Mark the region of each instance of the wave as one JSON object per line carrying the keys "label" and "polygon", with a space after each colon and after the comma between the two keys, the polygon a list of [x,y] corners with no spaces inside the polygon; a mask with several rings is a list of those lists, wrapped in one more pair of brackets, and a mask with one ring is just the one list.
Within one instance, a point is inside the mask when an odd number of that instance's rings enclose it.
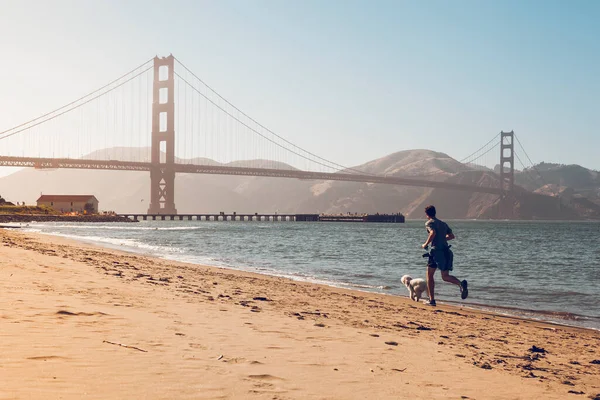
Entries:
{"label": "wave", "polygon": [[600,320],[600,318],[569,312],[560,311],[544,310],[523,308],[507,306],[492,306],[484,304],[476,303],[470,303],[470,305],[481,307],[485,307],[508,311],[519,312],[533,313],[572,321],[577,321],[587,319],[596,319]]}
{"label": "wave", "polygon": [[46,235],[58,236],[84,242],[88,242],[108,245],[113,248],[121,249],[124,247],[133,251],[147,253],[154,255],[158,255],[166,253],[183,253],[186,251],[176,247],[168,246],[152,245],[131,239],[115,238],[96,236],[85,236],[61,233],[59,232],[37,232]]}
{"label": "wave", "polygon": [[[404,287],[397,282],[401,272],[389,268],[389,255],[384,259],[376,257],[376,253],[364,252],[356,256],[359,263],[347,263],[327,256],[348,250],[335,240],[328,246],[305,245],[299,241],[305,236],[289,235],[289,225],[265,224],[243,224],[249,229],[237,230],[233,237],[230,229],[216,229],[214,224],[192,225],[178,222],[178,225],[158,226],[148,223],[118,225],[90,224],[61,224],[35,223],[22,230],[54,235],[113,248],[191,264],[211,266],[291,279],[293,280],[367,292],[383,293],[394,296],[407,296]],[[588,293],[571,293],[568,285],[557,285],[533,287],[515,287],[489,280],[473,269],[465,269],[472,279],[480,284],[472,294],[480,293],[478,298],[470,297],[475,303],[444,301],[445,294],[449,295],[451,289],[439,288],[442,302],[463,307],[492,312],[498,314],[567,325],[600,329],[600,313],[597,306],[585,308],[576,296],[584,296]],[[338,231],[330,232],[330,225],[311,225],[311,230],[304,235],[309,235],[315,230],[333,235]],[[277,232],[283,225],[282,236],[271,234],[261,229],[271,229]],[[265,242],[271,245],[275,241],[277,245],[264,251]],[[513,269],[510,276],[518,276],[521,270]],[[525,289],[531,296],[517,296]],[[411,270],[412,266],[408,266],[399,259],[400,265]],[[596,290],[590,285],[585,287],[585,291]],[[172,232],[152,233],[153,230]],[[211,230],[211,236],[202,234]],[[178,232],[192,230],[197,233]],[[168,246],[169,241],[175,245]]]}
{"label": "wave", "polygon": [[151,227],[129,226],[110,226],[98,224],[90,225],[56,225],[36,223],[34,225],[36,228],[61,229],[95,230],[120,230],[143,231],[177,231],[198,230],[205,229],[205,227],[198,226],[184,227]]}
{"label": "wave", "polygon": [[181,262],[185,262],[195,264],[248,272],[264,275],[290,279],[295,281],[311,283],[340,288],[347,288],[359,290],[363,290],[371,292],[375,290],[382,290],[387,291],[395,288],[387,285],[371,285],[339,281],[333,280],[297,272],[284,271],[273,268],[267,268],[263,266],[251,266],[235,261],[230,261],[208,257],[199,257],[196,255],[167,255],[163,258]]}
{"label": "wave", "polygon": [[561,311],[534,309],[506,306],[477,303],[460,303],[456,301],[444,301],[450,304],[457,305],[478,310],[488,311],[502,315],[530,319],[539,321],[555,323],[562,325],[584,327],[589,329],[600,330],[600,317],[593,316]]}

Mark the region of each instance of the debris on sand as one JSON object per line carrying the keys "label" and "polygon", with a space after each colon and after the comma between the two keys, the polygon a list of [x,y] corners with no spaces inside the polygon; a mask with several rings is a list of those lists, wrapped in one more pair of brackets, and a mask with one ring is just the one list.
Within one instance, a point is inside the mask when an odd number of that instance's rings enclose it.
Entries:
{"label": "debris on sand", "polygon": [[528,350],[531,352],[536,353],[540,353],[544,354],[548,352],[543,348],[539,347],[538,347],[534,345]]}

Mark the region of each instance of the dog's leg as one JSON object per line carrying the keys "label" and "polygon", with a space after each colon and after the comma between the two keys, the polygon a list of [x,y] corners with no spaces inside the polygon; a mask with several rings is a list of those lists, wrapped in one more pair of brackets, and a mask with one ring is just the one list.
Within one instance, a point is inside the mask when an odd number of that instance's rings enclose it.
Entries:
{"label": "dog's leg", "polygon": [[411,285],[408,286],[410,293],[410,298],[411,300],[415,301],[415,292]]}

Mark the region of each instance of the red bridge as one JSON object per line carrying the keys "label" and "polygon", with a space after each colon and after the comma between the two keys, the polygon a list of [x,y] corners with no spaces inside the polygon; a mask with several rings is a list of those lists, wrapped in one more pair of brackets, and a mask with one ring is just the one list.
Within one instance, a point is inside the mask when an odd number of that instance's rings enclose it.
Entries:
{"label": "red bridge", "polygon": [[[174,197],[174,182],[176,174],[189,173],[256,176],[299,179],[345,181],[438,188],[502,195],[514,189],[514,132],[501,132],[461,162],[464,170],[485,170],[476,163],[491,153],[500,154],[501,170],[497,187],[486,187],[445,181],[450,174],[437,172],[415,176],[381,176],[341,165],[299,147],[257,122],[225,99],[174,57],[155,57],[105,86],[58,109],[0,133],[0,166],[27,167],[42,169],[62,168],[149,171],[151,182],[149,215],[177,215]],[[119,148],[122,154],[116,159],[108,155],[107,148]],[[144,154],[133,149],[148,149]]]}

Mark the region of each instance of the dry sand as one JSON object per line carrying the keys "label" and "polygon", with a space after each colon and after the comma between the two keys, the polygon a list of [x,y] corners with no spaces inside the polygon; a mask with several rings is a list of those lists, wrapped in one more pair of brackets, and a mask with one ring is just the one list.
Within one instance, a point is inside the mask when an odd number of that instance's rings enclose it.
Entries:
{"label": "dry sand", "polygon": [[352,291],[229,270],[172,262],[89,246],[52,237],[0,230],[0,399],[440,399],[557,399],[600,398],[600,332],[553,325],[445,306],[432,309],[405,298]]}

